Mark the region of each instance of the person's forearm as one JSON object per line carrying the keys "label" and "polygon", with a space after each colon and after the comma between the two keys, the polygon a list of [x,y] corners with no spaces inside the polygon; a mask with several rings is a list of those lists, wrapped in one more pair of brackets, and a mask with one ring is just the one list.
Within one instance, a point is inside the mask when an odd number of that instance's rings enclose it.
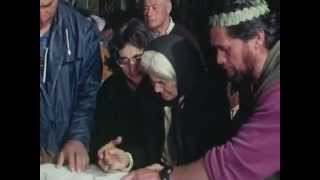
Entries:
{"label": "person's forearm", "polygon": [[175,167],[171,175],[170,176],[170,180],[209,180],[205,170],[204,164],[204,160],[202,159],[199,160],[194,162],[188,165],[183,166],[179,166]]}

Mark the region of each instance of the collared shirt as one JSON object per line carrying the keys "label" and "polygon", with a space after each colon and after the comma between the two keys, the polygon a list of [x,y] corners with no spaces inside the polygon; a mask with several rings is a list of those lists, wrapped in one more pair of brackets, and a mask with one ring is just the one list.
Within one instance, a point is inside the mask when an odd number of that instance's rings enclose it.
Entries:
{"label": "collared shirt", "polygon": [[[175,25],[175,24],[172,19],[171,16],[169,20],[169,25],[166,31],[165,35],[169,34],[173,29]],[[159,32],[152,32],[152,36],[155,38],[157,38],[161,36],[161,33]]]}
{"label": "collared shirt", "polygon": [[168,29],[166,30],[166,34],[169,34],[173,29],[175,25],[175,24],[172,19],[171,17],[170,17]]}
{"label": "collared shirt", "polygon": [[231,119],[232,120],[233,120],[235,116],[239,109],[239,104],[235,106],[231,109],[230,113]]}
{"label": "collared shirt", "polygon": [[172,158],[171,158],[168,146],[168,136],[172,120],[172,108],[168,106],[165,106],[164,109],[164,118],[165,136],[165,140],[163,149],[162,158],[162,162],[166,164],[170,165],[174,164],[172,162]]}

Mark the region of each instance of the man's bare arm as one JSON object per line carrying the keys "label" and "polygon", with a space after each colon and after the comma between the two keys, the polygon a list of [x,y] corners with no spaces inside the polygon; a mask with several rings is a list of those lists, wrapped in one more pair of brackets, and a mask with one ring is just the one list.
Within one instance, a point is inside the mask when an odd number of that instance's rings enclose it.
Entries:
{"label": "man's bare arm", "polygon": [[202,157],[201,159],[194,162],[188,165],[175,167],[170,177],[171,180],[209,180],[204,166],[204,161]]}

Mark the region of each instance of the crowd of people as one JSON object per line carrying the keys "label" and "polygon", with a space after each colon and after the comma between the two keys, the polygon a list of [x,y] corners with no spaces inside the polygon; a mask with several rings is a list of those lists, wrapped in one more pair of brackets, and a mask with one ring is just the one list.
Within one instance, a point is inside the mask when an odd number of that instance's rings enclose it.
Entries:
{"label": "crowd of people", "polygon": [[181,24],[175,22],[171,16],[172,6],[171,0],[143,0],[143,19],[136,17],[128,17],[119,22],[118,28],[111,29],[104,20],[94,15],[85,16],[62,0],[40,0],[40,163],[54,163],[59,167],[66,165],[73,171],[84,171],[90,163],[97,164],[104,172],[117,171],[129,172],[121,180],[214,180],[218,179],[231,180],[242,180],[279,179],[280,170],[280,24],[265,0],[217,0],[209,18],[208,27],[210,45],[215,58],[209,61],[214,61],[225,75],[225,79],[216,78],[209,66],[206,53],[191,32]]}

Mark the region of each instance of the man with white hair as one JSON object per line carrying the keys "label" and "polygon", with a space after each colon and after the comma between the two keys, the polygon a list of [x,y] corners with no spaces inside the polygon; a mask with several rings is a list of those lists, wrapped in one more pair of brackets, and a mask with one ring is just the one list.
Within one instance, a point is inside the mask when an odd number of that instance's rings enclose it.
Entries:
{"label": "man with white hair", "polygon": [[[201,56],[203,56],[198,42],[194,37],[191,32],[181,25],[174,22],[170,14],[172,10],[172,4],[171,0],[143,0],[143,8],[144,20],[147,26],[150,30],[152,33],[154,38],[157,38],[164,35],[171,34],[175,34],[183,37],[186,38],[192,42],[199,52],[201,52]],[[201,61],[203,66],[205,70],[207,70],[207,66],[205,62],[203,57],[201,57]]]}

